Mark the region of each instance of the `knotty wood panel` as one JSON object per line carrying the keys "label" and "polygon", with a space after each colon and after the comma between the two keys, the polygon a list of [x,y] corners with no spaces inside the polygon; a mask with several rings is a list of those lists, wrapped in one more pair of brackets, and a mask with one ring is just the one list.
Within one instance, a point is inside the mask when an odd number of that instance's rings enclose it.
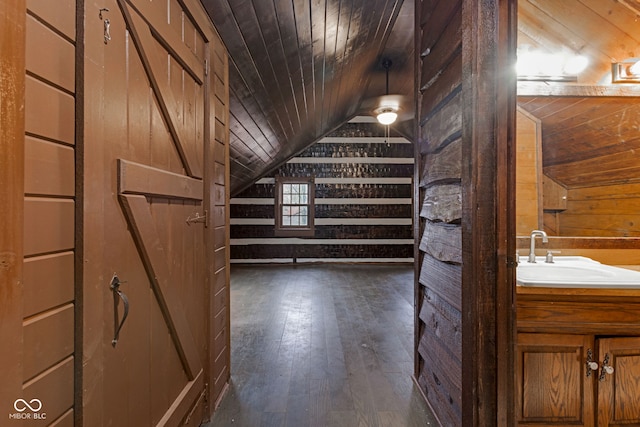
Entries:
{"label": "knotty wood panel", "polygon": [[72,197],[75,195],[75,161],[73,148],[26,136],[25,141],[25,194],[52,195]]}
{"label": "knotty wood panel", "polygon": [[69,356],[74,350],[74,304],[68,304],[29,319],[24,323],[24,346],[30,350],[25,353],[23,360],[23,376],[26,381]]}
{"label": "knotty wood panel", "polygon": [[75,205],[73,200],[36,198],[25,198],[24,216],[25,226],[24,246],[25,250],[25,256],[40,254],[56,251],[70,250],[74,248],[74,213]]}

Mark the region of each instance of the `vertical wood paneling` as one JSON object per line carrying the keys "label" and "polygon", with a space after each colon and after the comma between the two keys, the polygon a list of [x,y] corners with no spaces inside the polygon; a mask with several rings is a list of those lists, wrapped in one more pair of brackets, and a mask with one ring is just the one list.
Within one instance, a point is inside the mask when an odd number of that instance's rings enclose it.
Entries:
{"label": "vertical wood paneling", "polygon": [[0,150],[0,235],[0,334],[3,349],[0,353],[0,375],[2,382],[0,389],[0,411],[5,417],[14,412],[13,403],[21,394],[23,378],[21,360],[24,352],[22,327],[23,313],[23,293],[22,289],[23,259],[24,142],[25,114],[24,110],[25,72],[25,44],[16,41],[25,39],[26,25],[25,0],[17,0],[0,4],[0,66],[2,73],[0,81]]}
{"label": "vertical wood paneling", "polygon": [[494,425],[503,426],[512,425],[514,418],[514,409],[515,293],[515,152],[514,147],[516,96],[515,68],[517,28],[517,5],[515,0],[495,1],[465,1],[463,3],[462,94],[470,103],[463,110],[463,217],[461,222],[463,231],[462,308],[463,316],[462,387],[463,399],[462,424],[475,426]]}
{"label": "vertical wood paneling", "polygon": [[[228,242],[213,242],[219,235],[213,230],[228,223],[224,220],[228,180],[223,177],[214,187],[211,177],[217,145],[223,144],[219,164],[227,164],[225,148],[228,138],[215,127],[226,120],[228,106],[219,102],[229,94],[214,94],[208,79],[214,74],[211,64],[212,42],[215,32],[199,1],[176,1],[121,0],[113,2],[105,14],[111,21],[112,40],[106,45],[93,42],[102,23],[87,27],[87,97],[85,164],[86,182],[85,223],[89,229],[83,239],[86,255],[85,299],[98,309],[98,316],[87,312],[84,324],[86,344],[82,390],[89,390],[83,409],[83,419],[89,425],[175,425],[186,423],[183,417],[193,414],[187,425],[199,425],[205,417],[205,384],[209,384],[209,399],[217,399],[211,384],[221,376],[209,370],[221,351],[213,350],[208,328],[213,325],[210,303],[215,266],[212,257],[216,249],[224,256]],[[114,331],[114,296],[109,288],[109,279],[115,271],[123,282],[120,289],[127,295],[131,309],[116,346],[110,344]],[[221,58],[217,88],[227,91],[226,51],[215,48]],[[207,222],[185,222],[196,214],[207,217]],[[218,291],[215,295],[216,304],[228,304]],[[117,303],[117,312],[122,318],[123,302]],[[222,317],[222,327],[228,328],[228,317]],[[222,135],[219,143],[210,136]],[[95,18],[87,10],[87,21]],[[228,377],[217,384],[226,384]]]}

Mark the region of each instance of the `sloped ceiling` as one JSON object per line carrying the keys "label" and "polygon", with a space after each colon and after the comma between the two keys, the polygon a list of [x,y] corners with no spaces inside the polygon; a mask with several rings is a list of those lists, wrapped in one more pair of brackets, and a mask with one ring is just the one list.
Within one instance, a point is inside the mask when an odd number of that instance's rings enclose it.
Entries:
{"label": "sloped ceiling", "polygon": [[544,173],[568,188],[617,184],[640,181],[640,84],[611,84],[611,63],[640,56],[640,0],[519,0],[518,5],[518,46],[524,45],[549,53],[572,51],[589,57],[589,65],[575,83],[518,83],[518,105],[540,120],[542,125],[542,149]]}
{"label": "sloped ceiling", "polygon": [[[414,85],[413,56],[414,1],[407,0],[201,0],[230,53],[231,195],[235,194],[262,176],[356,115],[370,114],[364,106],[373,98],[386,92],[386,73],[382,63],[383,59],[391,59],[389,92],[408,96],[409,107],[413,106],[412,94]],[[406,135],[411,133],[412,125],[407,121],[398,123],[398,131]]]}

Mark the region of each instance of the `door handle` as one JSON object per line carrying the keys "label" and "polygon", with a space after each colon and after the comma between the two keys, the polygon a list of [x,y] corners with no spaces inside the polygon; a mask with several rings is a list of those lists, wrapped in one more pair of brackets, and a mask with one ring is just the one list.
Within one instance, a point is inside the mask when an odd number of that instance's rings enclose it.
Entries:
{"label": "door handle", "polygon": [[594,362],[593,359],[593,354],[592,349],[589,348],[587,351],[586,370],[586,377],[590,377],[592,373],[592,371],[597,371],[598,369],[598,363]]}
{"label": "door handle", "polygon": [[[120,289],[120,284],[125,282],[121,282],[116,274],[114,274],[110,283],[110,288],[113,292],[114,304],[114,337],[112,340],[112,346],[115,347],[119,339],[119,334],[127,318],[129,311],[129,301],[126,295]],[[118,307],[120,298],[122,300],[124,307],[124,312],[121,320],[119,320],[118,311]]]}
{"label": "door handle", "polygon": [[613,366],[609,365],[610,361],[609,353],[606,353],[604,359],[602,363],[602,367],[601,372],[599,377],[599,381],[604,381],[606,375],[610,375],[613,374],[614,370]]}

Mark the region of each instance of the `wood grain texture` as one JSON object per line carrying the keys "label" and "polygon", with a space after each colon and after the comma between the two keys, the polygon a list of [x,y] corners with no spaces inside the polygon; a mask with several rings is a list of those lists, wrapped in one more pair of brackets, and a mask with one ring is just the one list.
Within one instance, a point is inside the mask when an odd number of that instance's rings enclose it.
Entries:
{"label": "wood grain texture", "polygon": [[409,1],[332,2],[322,1],[293,3],[287,0],[278,0],[270,3],[248,2],[235,3],[227,0],[215,0],[205,3],[207,11],[224,40],[232,58],[230,77],[231,90],[230,121],[232,194],[237,193],[273,167],[320,138],[356,114],[371,114],[370,109],[360,104],[385,92],[385,71],[381,64],[383,57],[392,59],[390,92],[407,94],[411,105],[413,78],[413,62],[409,54],[413,49],[412,36],[414,3]]}
{"label": "wood grain texture", "polygon": [[462,247],[462,230],[460,226],[456,225],[450,225],[436,222],[426,221],[424,224],[424,233],[420,242],[420,250],[443,262],[450,262],[460,264],[462,263],[461,249]]}
{"label": "wood grain texture", "polygon": [[598,346],[599,350],[598,359],[603,361],[607,354],[611,358],[609,363],[614,369],[613,374],[606,376],[605,380],[598,383],[598,399],[597,426],[612,426],[639,423],[640,419],[640,405],[636,397],[640,391],[637,379],[640,372],[640,338],[634,337],[632,338],[619,338],[599,339]]}
{"label": "wood grain texture", "polygon": [[0,167],[0,252],[0,281],[2,288],[0,302],[0,336],[3,342],[3,348],[12,350],[0,352],[0,375],[3,379],[0,388],[0,411],[8,414],[14,412],[13,403],[22,390],[23,375],[21,367],[23,354],[22,322],[23,314],[23,259],[24,251],[23,234],[24,188],[24,143],[25,121],[24,101],[25,91],[25,52],[24,43],[17,43],[16,40],[24,40],[26,36],[26,6],[24,0],[18,0],[14,2],[3,2],[0,6],[0,66],[3,71],[0,80]]}
{"label": "wood grain texture", "polygon": [[[177,149],[180,154],[185,169],[191,177],[202,178],[202,165],[198,154],[202,152],[202,140],[190,138],[187,133],[189,128],[185,129],[183,122],[183,111],[175,106],[180,105],[181,93],[175,93],[166,79],[166,74],[176,76],[176,74],[168,73],[166,62],[166,55],[162,55],[152,34],[152,24],[147,24],[135,11],[130,11],[126,1],[120,0],[119,5],[127,22],[127,27],[131,33],[146,73],[157,100],[159,106]],[[169,42],[175,43],[175,39]]]}
{"label": "wood grain texture", "polygon": [[[511,71],[516,63],[517,1],[508,0],[500,3],[486,1],[463,3],[462,20],[462,97],[469,103],[462,111],[463,132],[462,171],[463,203],[462,232],[462,302],[463,324],[462,379],[463,424],[508,426],[514,418],[514,347],[515,327],[514,298],[515,274],[511,257],[515,254],[515,215],[504,215],[515,210],[514,184],[515,180],[515,140],[516,76]],[[475,397],[479,393],[483,395],[483,402],[480,406]]]}
{"label": "wood grain texture", "polygon": [[516,419],[519,425],[525,425],[531,422],[542,423],[546,425],[569,425],[592,426],[601,424],[594,424],[594,374],[589,378],[585,377],[585,363],[588,350],[593,350],[595,344],[592,337],[576,335],[518,334],[518,343],[516,359],[518,374],[516,384]]}
{"label": "wood grain texture", "polygon": [[122,195],[122,200],[135,236],[138,242],[142,258],[158,297],[159,303],[167,317],[167,321],[189,379],[194,380],[201,369],[201,363],[197,349],[182,307],[181,300],[176,293],[176,289],[171,286],[172,280],[171,274],[167,267],[166,255],[154,226],[154,221],[150,214],[147,200],[142,196]]}
{"label": "wood grain texture", "polygon": [[462,191],[460,185],[456,184],[432,186],[426,189],[420,214],[420,216],[431,221],[441,221],[446,223],[450,223],[459,220],[462,216]]}
{"label": "wood grain texture", "polygon": [[232,371],[230,388],[208,426],[226,425],[263,426],[299,425],[320,426],[337,425],[413,426],[437,425],[411,380],[412,360],[413,290],[410,284],[412,267],[344,265],[318,266],[233,266],[231,276],[232,324]]}

